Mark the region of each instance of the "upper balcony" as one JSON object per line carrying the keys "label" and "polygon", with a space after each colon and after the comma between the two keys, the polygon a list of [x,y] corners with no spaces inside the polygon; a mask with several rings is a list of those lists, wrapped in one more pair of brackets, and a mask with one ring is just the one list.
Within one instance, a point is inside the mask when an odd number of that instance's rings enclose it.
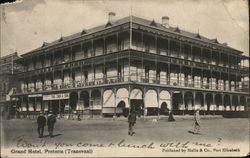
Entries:
{"label": "upper balcony", "polygon": [[231,93],[242,92],[247,92],[245,88],[246,86],[244,82],[237,82],[226,80],[227,81],[222,80],[218,80],[214,77],[210,78],[205,77],[201,78],[200,76],[194,76],[194,78],[190,76],[184,76],[184,74],[179,73],[171,73],[169,78],[164,71],[159,74],[154,71],[150,71],[140,75],[136,75],[136,71],[132,70],[134,68],[130,67],[130,75],[125,75],[121,76],[121,73],[117,77],[116,72],[108,72],[109,75],[97,74],[94,76],[98,76],[95,78],[91,78],[91,73],[88,78],[82,79],[73,80],[72,78],[53,80],[39,81],[35,83],[31,82],[27,84],[22,84],[22,93],[40,93],[49,91],[68,90],[72,89],[93,87],[104,86],[108,86],[120,84],[126,84],[130,83],[137,84],[146,84],[156,86],[178,88],[195,90],[199,90],[219,92],[227,92]]}
{"label": "upper balcony", "polygon": [[249,71],[250,73],[249,68],[250,67],[242,66],[240,68],[240,72],[243,76],[248,77],[249,77]]}
{"label": "upper balcony", "polygon": [[165,38],[161,36],[152,35],[144,32],[133,31],[132,36],[131,47],[130,44],[130,36],[128,31],[114,33],[105,37],[95,39],[65,47],[60,48],[45,52],[39,55],[32,56],[28,58],[23,58],[24,71],[31,71],[39,69],[59,65],[57,64],[69,63],[75,61],[82,60],[90,58],[109,54],[131,49],[140,51],[152,54],[156,54],[185,60],[204,64],[217,66],[227,68],[238,70],[242,66],[241,63],[242,58],[238,55],[229,54],[229,53],[198,45],[195,45],[191,43],[185,42],[170,38]]}

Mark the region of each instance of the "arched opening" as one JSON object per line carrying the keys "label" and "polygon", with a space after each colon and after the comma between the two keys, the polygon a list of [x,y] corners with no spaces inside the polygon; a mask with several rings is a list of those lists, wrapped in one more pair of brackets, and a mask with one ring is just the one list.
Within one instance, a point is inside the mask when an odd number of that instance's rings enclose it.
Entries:
{"label": "arched opening", "polygon": [[204,103],[203,94],[199,92],[200,93],[196,93],[195,97],[195,101],[194,108],[195,110],[199,109],[200,110],[204,110]]}
{"label": "arched opening", "polygon": [[136,112],[140,115],[141,114],[144,107],[144,105],[142,97],[142,91],[139,89],[136,88],[132,90],[130,94],[130,109],[133,110],[138,111]]}
{"label": "arched opening", "polygon": [[106,107],[115,107],[115,99],[114,94],[112,90],[106,90],[104,93],[103,98],[103,102],[104,102],[103,106]]}
{"label": "arched opening", "polygon": [[117,106],[117,108],[125,108],[126,105],[124,101],[120,101]]}
{"label": "arched opening", "polygon": [[191,92],[186,92],[184,95],[184,99],[185,109],[185,113],[192,114],[191,110],[192,112],[194,108],[193,104],[194,106],[194,102],[193,93]]}
{"label": "arched opening", "polygon": [[90,98],[89,100],[89,93],[86,91],[82,91],[80,92],[80,96],[79,103],[80,101],[79,105],[79,109],[82,109],[82,112],[80,113],[87,115],[89,114],[89,106],[90,108],[89,102]]}
{"label": "arched opening", "polygon": [[213,95],[211,93],[207,93],[209,94],[206,94],[205,99],[205,103],[208,113],[210,111],[210,107],[212,107],[211,110],[214,106],[214,102]]}
{"label": "arched opening", "polygon": [[85,108],[83,109],[88,108],[89,108],[89,93],[86,91],[81,91],[80,96],[80,105],[81,105]]}
{"label": "arched opening", "polygon": [[114,115],[116,106],[115,103],[115,96],[113,91],[111,90],[105,90],[103,96],[103,109],[102,113],[106,116],[107,115]]}
{"label": "arched opening", "polygon": [[35,98],[33,97],[27,98],[29,99],[28,106],[29,115],[30,113],[31,115],[34,114],[35,108]]}
{"label": "arched opening", "polygon": [[225,95],[223,99],[224,99],[224,106],[226,111],[230,111],[231,107],[230,109],[231,104],[230,97],[229,95]]}
{"label": "arched opening", "polygon": [[168,115],[169,114],[169,110],[170,110],[168,107],[168,106],[166,102],[162,102],[162,103],[160,107],[160,114],[163,115]]}
{"label": "arched opening", "polygon": [[174,91],[176,92],[173,92],[172,101],[173,113],[176,114],[181,114],[181,111],[179,110],[183,110],[185,109],[183,105],[183,102],[182,93],[178,91]]}
{"label": "arched opening", "polygon": [[117,90],[116,95],[116,103],[117,107],[116,109],[116,113],[119,117],[119,115],[124,115],[126,117],[128,115],[129,111],[128,112],[129,105],[128,101],[129,95],[129,93],[127,89],[125,88],[121,88]]}
{"label": "arched opening", "polygon": [[116,95],[116,103],[117,107],[119,102],[120,104],[120,101],[124,101],[125,103],[125,107],[128,108],[129,108],[128,97],[129,99],[129,93],[127,89],[125,88],[121,88],[117,90]]}
{"label": "arched opening", "polygon": [[246,105],[246,98],[243,96],[241,96],[240,99],[240,105],[238,111],[245,111],[246,107],[245,109]]}
{"label": "arched opening", "polygon": [[220,94],[216,94],[215,97],[215,106],[214,111],[218,110],[219,106],[223,105],[222,104],[222,96]]}
{"label": "arched opening", "polygon": [[[220,94],[216,94],[215,97],[215,105],[213,109],[213,111],[217,111],[219,108],[220,107],[222,106],[222,95]],[[211,107],[209,108],[211,109]],[[210,111],[211,111],[212,110],[210,110]]]}
{"label": "arched opening", "polygon": [[93,106],[101,106],[101,92],[99,90],[95,90],[91,92],[91,100],[93,100]]}
{"label": "arched opening", "polygon": [[171,97],[169,92],[165,90],[162,90],[159,95],[160,112],[160,114],[167,115],[171,109],[170,102]]}
{"label": "arched opening", "polygon": [[71,92],[70,95],[70,109],[74,111],[76,110],[77,103],[78,99],[78,94],[75,92]]}
{"label": "arched opening", "polygon": [[50,108],[50,101],[46,100],[43,102],[43,111],[47,113],[49,112]]}
{"label": "arched opening", "polygon": [[[125,116],[127,116],[129,112],[128,107],[129,109],[128,97],[129,99],[129,94],[127,89],[125,88],[119,88],[116,92],[116,104],[117,106],[116,111],[117,115],[121,115],[121,114]],[[122,106],[124,102],[125,107],[121,106],[121,104]]]}
{"label": "arched opening", "polygon": [[151,89],[147,91],[145,95],[145,108],[147,108],[147,115],[158,115],[158,105],[157,92],[155,90]]}
{"label": "arched opening", "polygon": [[[238,101],[238,97],[234,95],[232,98],[232,106],[231,106],[231,111],[236,111],[236,109],[238,109],[239,108],[239,101]],[[237,111],[238,111],[238,110]]]}
{"label": "arched opening", "polygon": [[115,96],[113,91],[111,90],[106,90],[103,95],[103,107],[115,107]]}
{"label": "arched opening", "polygon": [[92,114],[100,114],[102,108],[101,105],[101,92],[99,90],[95,90],[91,92],[91,106]]}
{"label": "arched opening", "polygon": [[126,103],[124,101],[120,101],[117,106],[116,110],[116,114],[119,118],[120,115],[126,116],[125,117],[128,115],[128,111],[126,109]]}
{"label": "arched opening", "polygon": [[41,108],[42,104],[42,97],[38,97],[36,100],[36,111],[38,112],[42,110],[42,106]]}

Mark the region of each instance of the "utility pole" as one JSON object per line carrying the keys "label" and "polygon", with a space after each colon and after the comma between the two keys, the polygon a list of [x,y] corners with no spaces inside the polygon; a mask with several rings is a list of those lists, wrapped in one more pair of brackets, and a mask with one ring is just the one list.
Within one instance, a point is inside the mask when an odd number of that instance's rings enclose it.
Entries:
{"label": "utility pole", "polygon": [[12,67],[11,65],[12,69],[11,72],[13,76],[14,66],[14,62],[13,64],[14,60],[13,57],[14,59],[14,55],[12,55],[12,63],[11,61]]}

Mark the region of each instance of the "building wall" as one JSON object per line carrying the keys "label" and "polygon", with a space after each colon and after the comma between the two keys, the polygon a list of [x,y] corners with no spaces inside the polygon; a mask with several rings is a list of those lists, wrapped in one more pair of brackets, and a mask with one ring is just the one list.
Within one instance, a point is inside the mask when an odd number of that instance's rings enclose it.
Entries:
{"label": "building wall", "polygon": [[209,92],[191,91],[187,89],[186,90],[182,89],[177,90],[169,87],[157,87],[137,84],[139,85],[127,84],[129,85],[110,86],[99,88],[93,88],[63,92],[61,91],[48,94],[24,95],[19,97],[20,102],[16,103],[16,105],[22,115],[25,116],[37,115],[40,111],[49,112],[54,112],[55,114],[66,115],[76,112],[80,114],[87,115],[95,114],[102,115],[127,115],[130,109],[134,109],[139,113],[146,115],[167,115],[169,111],[173,111],[176,114],[192,114],[194,110],[200,109],[203,114],[221,114],[229,112],[240,112],[247,111],[248,97],[245,95],[225,94]]}
{"label": "building wall", "polygon": [[[90,85],[88,84],[97,85],[107,83],[111,83],[131,81],[138,82],[155,84],[186,87],[191,87],[203,89],[217,90],[226,91],[230,91],[234,92],[237,91],[241,92],[243,87],[242,78],[236,74],[225,75],[225,78],[219,74],[220,75],[214,75],[209,71],[204,71],[200,69],[193,68],[186,66],[180,70],[181,66],[173,64],[162,63],[157,61],[153,62],[142,59],[144,64],[138,64],[137,60],[134,60],[131,56],[130,63],[127,59],[106,63],[104,67],[104,65],[90,66],[78,68],[74,70],[69,69],[65,69],[62,71],[57,71],[52,74],[51,73],[45,74],[37,75],[31,78],[24,78],[21,84],[21,89],[22,93],[56,89],[63,89],[72,87],[84,87],[84,85]],[[190,70],[185,72],[185,69]]]}
{"label": "building wall", "polygon": [[[26,55],[21,61],[24,67],[24,72],[19,74],[21,83],[21,90],[19,95],[21,102],[17,104],[24,111],[37,111],[37,109],[50,111],[58,105],[63,106],[67,110],[86,109],[100,111],[103,113],[116,113],[116,107],[132,108],[130,104],[140,105],[149,108],[149,113],[154,114],[158,113],[156,109],[161,109],[161,106],[166,107],[170,110],[181,111],[191,111],[198,108],[207,111],[242,111],[246,110],[245,106],[246,93],[242,92],[243,82],[241,70],[241,59],[244,59],[241,55],[210,47],[192,43],[187,41],[183,42],[171,37],[157,35],[144,31],[132,31],[132,44],[130,47],[129,36],[129,31],[122,31],[115,34],[104,36],[72,45],[49,50],[37,55]],[[134,91],[125,86],[128,91],[128,97],[120,102],[117,103],[119,89],[112,87],[116,84],[127,84],[131,85],[136,84],[140,85],[136,91],[143,97],[135,96],[131,96]],[[38,91],[43,95],[48,93],[61,95],[65,90],[69,94],[69,98],[40,101],[41,103],[36,104],[37,100],[41,100],[41,96],[37,97],[28,97]],[[109,89],[97,88],[98,93],[88,87],[100,87],[109,85]],[[168,87],[167,91],[163,92],[158,87]],[[154,88],[144,90],[147,84]],[[78,88],[89,89],[82,93]],[[221,95],[222,92],[227,94]]]}

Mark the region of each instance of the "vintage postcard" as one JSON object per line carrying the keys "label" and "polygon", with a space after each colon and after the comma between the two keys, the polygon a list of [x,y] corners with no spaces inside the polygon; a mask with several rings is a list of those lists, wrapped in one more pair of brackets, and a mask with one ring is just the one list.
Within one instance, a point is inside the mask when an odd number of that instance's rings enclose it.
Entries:
{"label": "vintage postcard", "polygon": [[249,90],[249,5],[247,0],[140,0],[136,1],[130,0],[17,0],[10,2],[1,2],[0,14],[1,18],[0,33],[0,98],[1,120],[1,157],[5,158],[36,157],[194,157],[249,156],[249,111],[250,107]]}

